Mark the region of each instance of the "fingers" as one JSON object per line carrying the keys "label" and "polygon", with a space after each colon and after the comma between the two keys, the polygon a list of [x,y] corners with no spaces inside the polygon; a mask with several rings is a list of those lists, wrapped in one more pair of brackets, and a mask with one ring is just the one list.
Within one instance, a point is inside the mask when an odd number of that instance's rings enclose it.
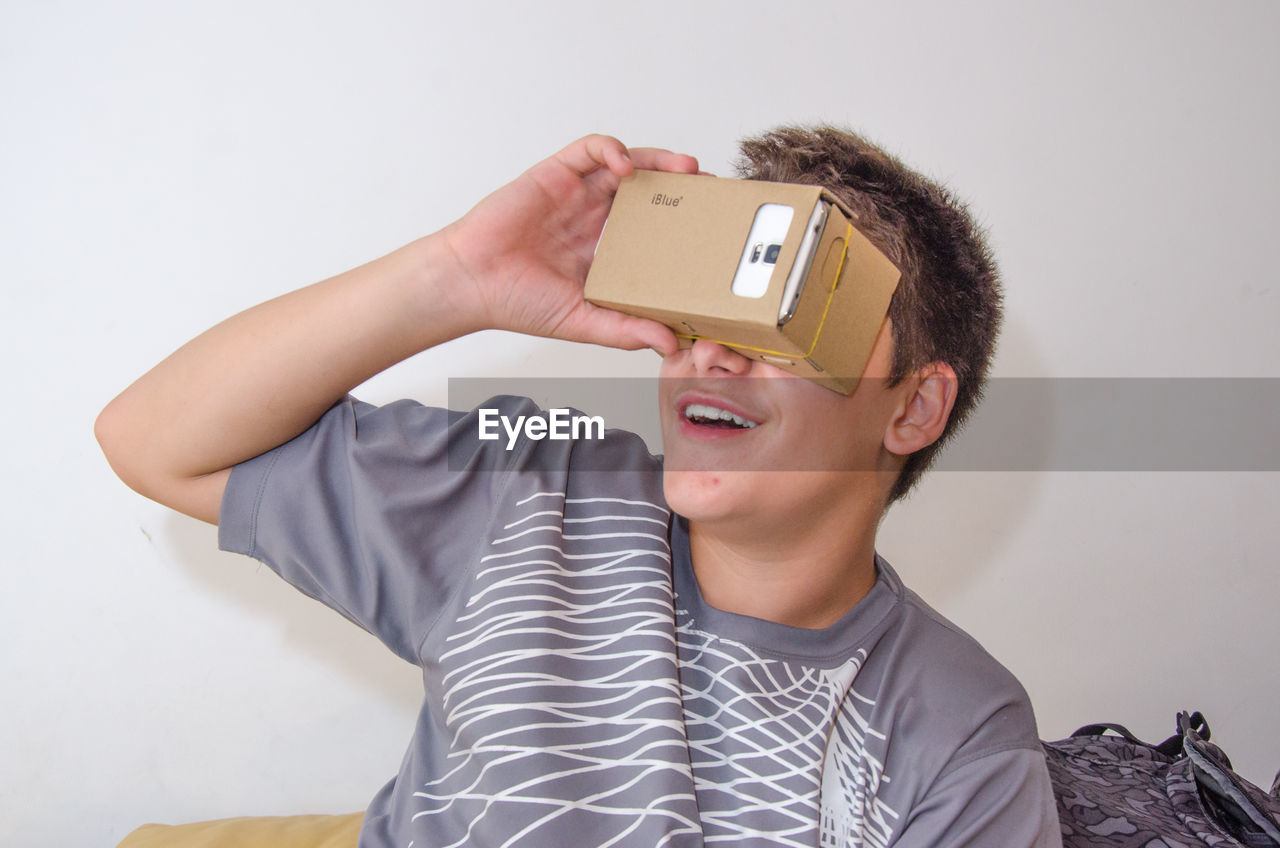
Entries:
{"label": "fingers", "polygon": [[632,163],[638,168],[689,174],[701,173],[696,158],[688,155],[676,153],[666,149],[658,148],[635,148],[630,151]]}
{"label": "fingers", "polygon": [[596,134],[584,137],[555,154],[553,158],[579,175],[585,177],[603,166],[619,177],[630,175],[636,169],[624,144],[614,137]]}
{"label": "fingers", "polygon": [[636,337],[642,341],[645,345],[664,357],[677,352],[679,348],[679,343],[673,331],[665,325],[651,320],[628,316]]}
{"label": "fingers", "polygon": [[630,151],[618,138],[598,134],[583,137],[554,155],[555,159],[582,177],[604,167],[620,178],[627,176],[637,168],[691,174],[706,173],[700,172],[697,158],[661,148],[637,148]]}

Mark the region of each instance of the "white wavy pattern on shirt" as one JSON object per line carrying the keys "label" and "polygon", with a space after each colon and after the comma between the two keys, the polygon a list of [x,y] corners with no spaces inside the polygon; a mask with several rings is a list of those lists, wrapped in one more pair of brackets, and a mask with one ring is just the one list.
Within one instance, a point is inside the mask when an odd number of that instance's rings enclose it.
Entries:
{"label": "white wavy pattern on shirt", "polygon": [[[506,526],[483,561],[475,586],[441,663],[452,769],[415,792],[423,806],[414,818],[456,813],[450,820],[470,823],[448,846],[470,845],[489,817],[506,815],[513,806],[525,824],[508,835],[502,845],[567,844],[562,818],[590,812],[593,828],[612,821],[612,833],[592,844],[621,845],[646,822],[665,818],[665,834],[657,846],[702,838],[709,844],[878,848],[888,842],[896,815],[875,797],[879,783],[889,781],[866,742],[885,738],[869,726],[858,710],[874,705],[851,689],[862,657],[830,670],[762,657],[746,646],[705,633],[672,607],[666,508],[649,502],[599,498],[563,500],[559,493],[539,493],[519,503],[530,511]],[[641,784],[654,777],[675,790],[665,797],[646,797]],[[549,654],[547,640],[554,641],[555,671],[541,663]],[[678,678],[672,657],[677,650],[684,666]],[[580,791],[563,792],[566,779]]]}
{"label": "white wavy pattern on shirt", "polygon": [[750,647],[700,631],[691,621],[683,620],[677,630],[682,649],[685,714],[701,819],[706,844],[793,846],[879,846],[888,842],[897,815],[875,796],[880,783],[889,781],[867,739],[885,739],[867,724],[858,709],[875,705],[852,690],[852,684],[865,656],[857,656],[836,669],[820,669],[761,656]]}
{"label": "white wavy pattern on shirt", "polygon": [[[470,822],[450,846],[468,845],[495,820],[520,822],[501,845],[566,844],[565,824],[589,817],[596,846],[617,845],[639,831],[651,837],[656,823],[666,833],[655,844],[680,842],[698,834],[674,658],[675,642],[665,506],[613,498],[569,499],[550,492],[535,494],[516,505],[529,511],[506,527],[482,561],[474,589],[441,661],[446,725],[452,732],[450,770],[415,792],[423,807],[415,817],[454,813],[449,820]],[[668,797],[646,797],[657,787],[667,787]]]}
{"label": "white wavy pattern on shirt", "polygon": [[883,769],[883,763],[870,749],[875,747],[883,752],[886,735],[873,729],[859,711],[860,707],[874,707],[874,702],[860,695],[850,687],[841,707],[840,716],[833,730],[823,777],[821,847],[856,846],[860,848],[883,848],[890,842],[900,818],[899,814],[880,799],[877,792],[881,784],[892,782]]}

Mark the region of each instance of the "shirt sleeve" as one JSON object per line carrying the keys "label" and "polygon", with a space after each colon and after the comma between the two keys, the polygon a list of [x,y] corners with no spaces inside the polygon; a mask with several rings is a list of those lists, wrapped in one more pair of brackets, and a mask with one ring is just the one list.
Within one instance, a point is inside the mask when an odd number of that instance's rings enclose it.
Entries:
{"label": "shirt sleeve", "polygon": [[[348,397],[334,406],[315,425],[292,441],[234,468],[225,491],[219,525],[219,547],[259,559],[306,594],[330,606],[383,641],[403,659],[420,664],[419,647],[448,600],[470,572],[491,521],[496,492],[506,483],[501,442],[476,440],[476,413],[457,413],[404,401],[377,408]],[[534,408],[530,401],[510,398],[489,402],[513,415]]]}
{"label": "shirt sleeve", "polygon": [[1061,848],[1062,842],[1056,804],[1042,750],[1016,748],[991,754],[943,773],[921,802],[911,811],[909,820],[894,844],[895,848],[959,848]]}

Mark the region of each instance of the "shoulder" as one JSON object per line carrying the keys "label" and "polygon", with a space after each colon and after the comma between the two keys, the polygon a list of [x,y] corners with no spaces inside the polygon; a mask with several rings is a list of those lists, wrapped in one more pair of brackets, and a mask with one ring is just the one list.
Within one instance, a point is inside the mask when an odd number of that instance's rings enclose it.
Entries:
{"label": "shoulder", "polygon": [[928,736],[951,752],[946,770],[954,769],[981,757],[1006,750],[1039,748],[1038,733],[1030,700],[1019,680],[972,637],[904,586],[887,564],[882,562],[882,573],[898,596],[898,603],[876,648],[888,653],[891,660],[884,672],[883,688],[900,710],[899,721],[929,728]]}
{"label": "shoulder", "polygon": [[879,792],[888,807],[899,812],[903,829],[895,845],[916,847],[964,844],[1057,846],[1057,821],[1049,779],[1030,701],[1016,677],[968,634],[902,585],[893,570],[881,560],[878,589],[891,597],[855,683],[858,695],[868,704],[867,737],[877,739],[868,749],[882,754],[884,776],[892,779]]}

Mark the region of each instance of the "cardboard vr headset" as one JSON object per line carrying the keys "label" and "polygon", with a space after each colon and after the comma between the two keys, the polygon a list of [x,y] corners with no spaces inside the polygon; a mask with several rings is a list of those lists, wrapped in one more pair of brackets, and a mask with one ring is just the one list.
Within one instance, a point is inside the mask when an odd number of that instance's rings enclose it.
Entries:
{"label": "cardboard vr headset", "polygon": [[585,296],[591,303],[662,322],[673,329],[684,347],[706,338],[847,395],[856,388],[900,277],[898,269],[855,228],[855,215],[823,188],[815,186],[639,171],[621,181],[586,282]]}

